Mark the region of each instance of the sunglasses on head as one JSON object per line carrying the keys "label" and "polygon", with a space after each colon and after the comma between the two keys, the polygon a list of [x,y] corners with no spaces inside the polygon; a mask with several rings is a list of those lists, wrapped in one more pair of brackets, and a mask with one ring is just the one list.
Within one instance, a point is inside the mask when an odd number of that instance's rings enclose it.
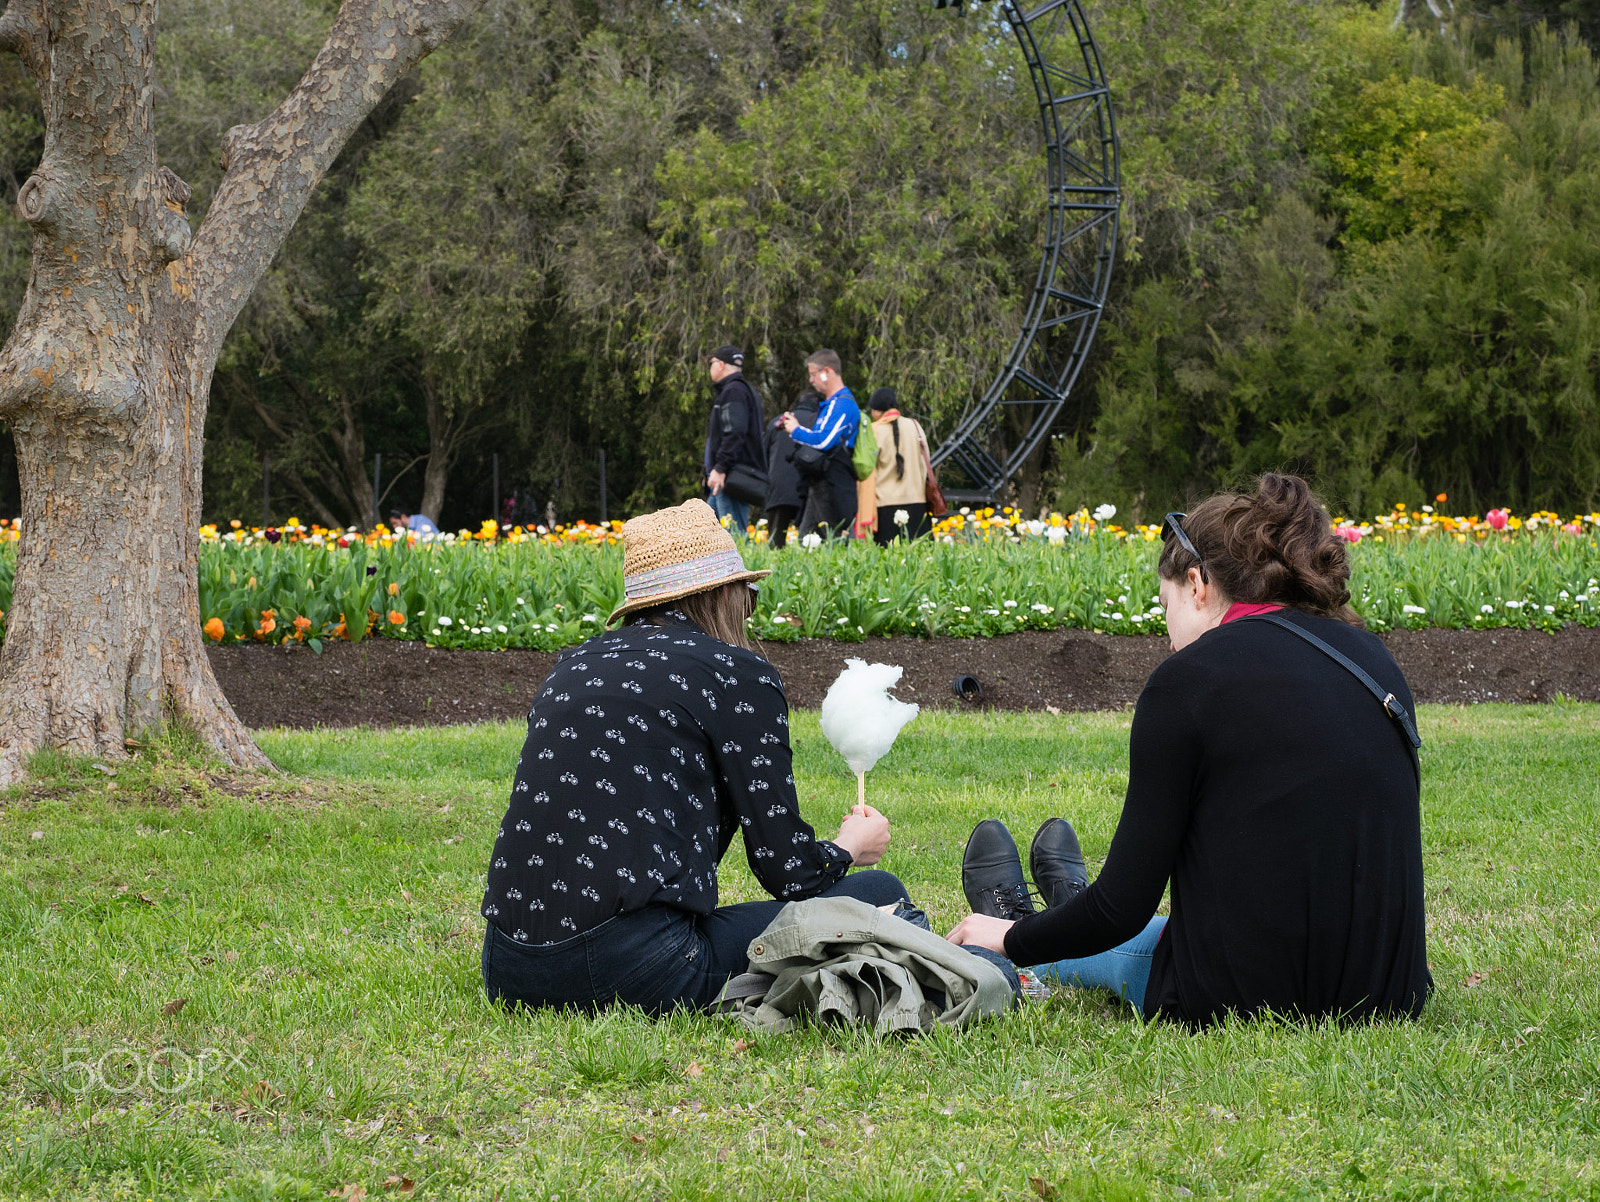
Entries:
{"label": "sunglasses on head", "polygon": [[1164,541],[1169,533],[1177,539],[1181,547],[1194,557],[1200,570],[1203,582],[1210,583],[1205,565],[1199,552],[1180,524],[1188,515],[1182,512],[1170,512],[1165,515],[1162,526],[1162,537]]}

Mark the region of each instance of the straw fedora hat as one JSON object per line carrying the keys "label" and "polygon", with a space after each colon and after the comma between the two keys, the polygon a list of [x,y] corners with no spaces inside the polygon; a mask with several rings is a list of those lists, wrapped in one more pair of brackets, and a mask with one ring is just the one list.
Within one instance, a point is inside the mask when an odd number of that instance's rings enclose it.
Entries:
{"label": "straw fedora hat", "polygon": [[691,499],[678,506],[633,518],[623,523],[625,602],[607,618],[607,626],[626,614],[734,582],[751,582],[771,575],[770,570],[747,570],[731,535],[720,524],[712,508],[701,499]]}

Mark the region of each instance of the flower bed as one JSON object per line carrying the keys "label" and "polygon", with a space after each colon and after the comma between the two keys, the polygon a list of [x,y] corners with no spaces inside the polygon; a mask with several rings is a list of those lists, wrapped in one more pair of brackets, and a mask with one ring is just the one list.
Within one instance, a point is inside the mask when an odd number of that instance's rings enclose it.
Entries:
{"label": "flower bed", "polygon": [[[318,649],[324,639],[415,638],[443,647],[558,649],[594,634],[621,599],[620,525],[472,530],[427,541],[398,538],[382,527],[368,534],[307,528],[295,521],[275,530],[204,527],[198,577],[202,628],[211,643],[299,641]],[[819,636],[855,642],[875,633],[970,637],[1069,627],[1119,634],[1164,633],[1164,619],[1156,600],[1159,527],[1115,527],[1110,506],[1028,522],[1007,509],[951,514],[930,540],[881,550],[870,544],[831,542],[774,551],[760,526],[751,529],[744,556],[752,568],[771,568],[752,620],[754,632],[769,642]],[[1373,630],[1511,627],[1554,630],[1566,623],[1600,624],[1600,513],[1564,521],[1552,514],[1449,518],[1399,509],[1365,523],[1338,522],[1336,529],[1351,542],[1353,604]],[[0,609],[9,609],[17,525],[6,522],[0,549]]]}

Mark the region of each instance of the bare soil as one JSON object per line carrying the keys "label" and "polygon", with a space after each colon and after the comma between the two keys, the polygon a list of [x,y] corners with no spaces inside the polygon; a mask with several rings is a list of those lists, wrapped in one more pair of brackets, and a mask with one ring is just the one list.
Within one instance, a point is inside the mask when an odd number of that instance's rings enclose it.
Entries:
{"label": "bare soil", "polygon": [[[298,645],[212,648],[209,653],[217,678],[241,719],[250,727],[407,726],[522,718],[556,655],[523,649],[491,652],[432,649],[419,642],[376,640],[328,646],[320,656]],[[906,671],[897,693],[904,699],[941,707],[1080,710],[1122,709],[1133,704],[1150,672],[1169,652],[1165,639],[1061,631],[1023,633],[987,639],[873,638],[857,645],[817,639],[762,647],[783,676],[790,704],[815,708],[849,657],[902,665]],[[1398,661],[1419,701],[1435,703],[1544,702],[1559,694],[1575,700],[1600,701],[1600,629],[1570,627],[1555,635],[1520,630],[1404,631],[1381,636]],[[960,676],[975,676],[983,690],[976,702],[958,699],[950,683]]]}

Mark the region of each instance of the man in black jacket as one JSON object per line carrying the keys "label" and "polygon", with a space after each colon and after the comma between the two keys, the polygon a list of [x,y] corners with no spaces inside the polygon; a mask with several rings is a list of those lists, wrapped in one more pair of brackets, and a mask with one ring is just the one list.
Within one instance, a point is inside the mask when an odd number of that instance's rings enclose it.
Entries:
{"label": "man in black jacket", "polygon": [[709,503],[720,520],[724,518],[734,534],[742,539],[748,524],[751,502],[733,497],[726,490],[727,475],[732,468],[742,465],[760,476],[765,476],[766,460],[762,437],[763,411],[761,400],[742,375],[743,352],[737,346],[725,345],[712,354],[708,367],[715,391],[709,423],[704,464]]}

